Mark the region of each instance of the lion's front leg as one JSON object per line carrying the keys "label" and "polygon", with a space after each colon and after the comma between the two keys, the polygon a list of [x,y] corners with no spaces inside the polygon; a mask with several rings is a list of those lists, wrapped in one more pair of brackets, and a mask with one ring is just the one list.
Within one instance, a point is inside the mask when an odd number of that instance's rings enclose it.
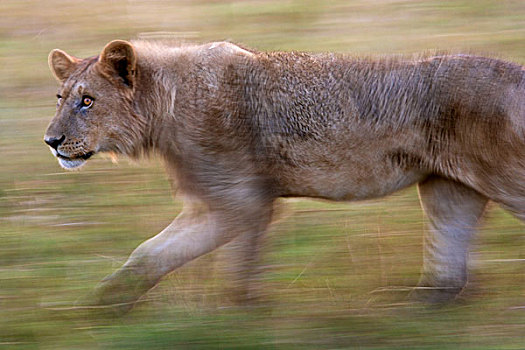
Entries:
{"label": "lion's front leg", "polygon": [[228,263],[226,268],[230,278],[228,285],[228,294],[236,304],[243,304],[248,305],[258,301],[261,295],[260,280],[261,271],[260,262],[260,258],[266,226],[263,222],[260,229],[255,231],[245,233],[241,235],[228,245],[227,256]]}
{"label": "lion's front leg", "polygon": [[455,298],[467,283],[467,262],[470,240],[477,227],[478,222],[483,213],[488,199],[472,189],[454,181],[433,176],[418,185],[420,197],[423,208],[429,219],[429,228],[425,234],[424,261],[423,272],[419,285],[414,294],[415,298],[427,301],[441,303]]}
{"label": "lion's front leg", "polygon": [[192,210],[183,212],[167,227],[161,233],[146,241],[134,250],[126,263],[117,271],[104,279],[96,289],[89,304],[108,306],[117,314],[122,314],[130,310],[136,301],[150,289],[155,286],[162,277],[188,262],[219,247],[228,242],[241,233],[257,231],[268,224],[271,211],[271,203],[258,203],[247,198],[246,202],[238,205],[219,206],[199,213]]}

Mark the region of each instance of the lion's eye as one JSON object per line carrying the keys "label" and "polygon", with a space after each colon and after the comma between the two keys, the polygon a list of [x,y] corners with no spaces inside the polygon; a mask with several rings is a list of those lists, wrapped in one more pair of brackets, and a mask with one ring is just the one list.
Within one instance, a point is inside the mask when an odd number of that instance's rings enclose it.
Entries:
{"label": "lion's eye", "polygon": [[91,107],[92,103],[93,105],[94,99],[92,97],[88,96],[83,96],[82,99],[82,107]]}

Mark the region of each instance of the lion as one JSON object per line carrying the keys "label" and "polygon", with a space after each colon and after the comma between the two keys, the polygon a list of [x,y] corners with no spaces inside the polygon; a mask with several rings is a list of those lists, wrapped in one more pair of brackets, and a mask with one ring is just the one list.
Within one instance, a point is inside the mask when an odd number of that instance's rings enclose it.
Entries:
{"label": "lion", "polygon": [[254,270],[258,242],[272,220],[275,201],[281,197],[306,197],[342,201],[354,201],[383,197],[417,183],[422,207],[429,220],[429,228],[425,234],[424,264],[419,285],[430,300],[444,301],[454,299],[467,283],[467,259],[470,242],[489,200],[497,203],[521,219],[525,219],[525,73],[524,66],[497,59],[457,54],[409,57],[357,57],[333,53],[261,52],[226,42],[173,46],[160,43],[115,40],[107,44],[98,56],[80,59],[57,49],[50,53],[48,65],[61,86],[58,94],[57,111],[46,132],[44,139],[62,167],[75,170],[97,153],[110,152],[136,158],[153,153],[163,159],[169,178],[174,179],[185,208],[163,231],[138,246],[123,266],[99,284],[90,298],[92,305],[114,305],[120,313],[130,310],[139,298],[176,268],[239,237],[243,248],[238,252],[247,265],[239,270],[240,278],[250,277]]}

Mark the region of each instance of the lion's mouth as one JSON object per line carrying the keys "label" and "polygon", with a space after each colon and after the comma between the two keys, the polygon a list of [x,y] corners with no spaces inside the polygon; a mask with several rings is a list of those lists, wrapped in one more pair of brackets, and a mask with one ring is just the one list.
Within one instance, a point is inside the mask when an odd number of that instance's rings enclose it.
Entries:
{"label": "lion's mouth", "polygon": [[57,151],[54,152],[58,160],[60,165],[64,168],[69,170],[72,169],[78,168],[85,164],[85,163],[91,156],[95,154],[95,152],[91,151],[84,154],[78,155],[73,156],[75,157],[64,156],[66,155],[61,154]]}
{"label": "lion's mouth", "polygon": [[59,158],[69,161],[82,160],[87,160],[96,152],[91,151],[81,155],[77,155],[73,157],[69,157],[61,154],[62,153],[57,152],[56,156]]}

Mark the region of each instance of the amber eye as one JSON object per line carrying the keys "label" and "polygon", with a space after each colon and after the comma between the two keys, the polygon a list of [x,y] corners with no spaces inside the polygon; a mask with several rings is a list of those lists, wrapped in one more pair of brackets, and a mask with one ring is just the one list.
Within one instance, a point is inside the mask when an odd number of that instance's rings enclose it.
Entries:
{"label": "amber eye", "polygon": [[82,99],[82,107],[89,107],[93,104],[94,100],[92,97],[87,96],[83,96]]}

